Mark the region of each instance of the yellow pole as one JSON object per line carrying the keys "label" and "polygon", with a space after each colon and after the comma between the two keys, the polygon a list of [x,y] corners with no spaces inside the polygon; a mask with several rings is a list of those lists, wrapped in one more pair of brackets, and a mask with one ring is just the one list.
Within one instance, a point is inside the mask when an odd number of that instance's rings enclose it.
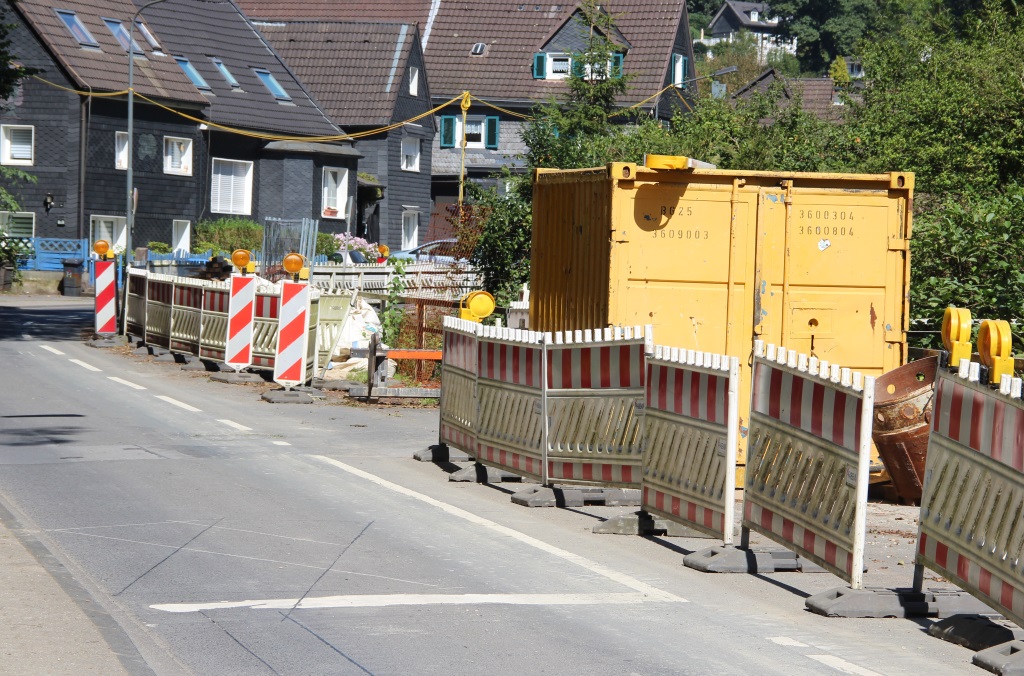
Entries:
{"label": "yellow pole", "polygon": [[464,91],[460,105],[462,112],[462,126],[461,157],[459,190],[458,207],[459,213],[461,216],[464,197],[465,167],[466,143],[466,131],[467,113],[470,106],[470,92]]}

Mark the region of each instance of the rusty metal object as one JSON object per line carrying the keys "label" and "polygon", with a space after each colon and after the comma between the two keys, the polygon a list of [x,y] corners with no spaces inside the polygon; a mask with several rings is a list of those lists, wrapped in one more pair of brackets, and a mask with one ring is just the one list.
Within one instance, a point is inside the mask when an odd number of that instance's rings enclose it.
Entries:
{"label": "rusty metal object", "polygon": [[918,503],[921,497],[927,450],[929,425],[931,418],[937,363],[937,357],[930,357],[906,364],[877,378],[875,388],[873,440],[901,499],[910,503]]}

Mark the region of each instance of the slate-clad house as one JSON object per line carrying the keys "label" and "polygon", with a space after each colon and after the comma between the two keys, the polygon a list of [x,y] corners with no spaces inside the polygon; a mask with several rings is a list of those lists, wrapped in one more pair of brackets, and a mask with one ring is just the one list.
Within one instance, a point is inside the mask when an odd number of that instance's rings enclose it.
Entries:
{"label": "slate-clad house", "polygon": [[[39,70],[38,79],[27,78],[0,113],[0,163],[33,174],[37,182],[4,182],[21,205],[18,214],[2,214],[4,231],[21,236],[106,238],[122,248],[126,245],[127,162],[126,105],[125,96],[88,98],[72,90],[108,93],[126,90],[128,37],[124,29],[136,10],[128,0],[57,0],[53,3],[25,0],[9,5],[5,20],[13,24],[11,50],[23,66]],[[195,172],[175,149],[202,141],[195,124],[142,101],[135,109],[135,159],[133,169],[138,196],[134,242],[171,241],[175,235],[183,236],[200,212]],[[200,115],[207,103],[174,62],[138,33],[135,87],[139,94],[194,115]]]}
{"label": "slate-clad house", "polygon": [[[572,53],[584,49],[588,28],[581,25],[579,4],[539,5],[503,0],[481,0],[471,3],[441,1],[424,32],[424,50],[435,106],[468,89],[475,96],[514,113],[529,114],[534,104],[566,95],[566,80],[572,70]],[[684,88],[694,76],[692,49],[685,0],[652,3],[648,0],[611,0],[601,8],[614,17],[616,28],[608,38],[615,47],[611,70],[632,76],[628,93],[617,102],[624,106],[639,103],[673,82]],[[451,201],[457,194],[461,160],[461,140],[465,132],[467,177],[481,179],[503,166],[516,164],[511,158],[524,150],[520,136],[523,118],[474,103],[463,132],[459,105],[450,106],[439,114],[440,126],[433,158],[435,202]],[[668,119],[685,103],[670,91],[641,107],[660,119]]]}
{"label": "slate-clad house", "polygon": [[331,120],[351,134],[360,135],[353,144],[362,157],[359,162],[361,215],[356,232],[372,240],[381,242],[396,250],[413,248],[422,242],[422,229],[430,212],[431,146],[434,135],[434,122],[432,116],[382,132],[372,132],[422,115],[431,109],[430,95],[416,24],[318,21],[295,22],[256,22],[257,26],[301,82],[307,86]]}
{"label": "slate-clad house", "polygon": [[773,14],[768,4],[733,0],[726,0],[712,18],[707,29],[703,30],[698,41],[708,46],[713,54],[715,45],[724,42],[731,42],[742,32],[750,33],[755,39],[759,64],[765,64],[771,51],[781,51],[791,54],[796,54],[797,39],[786,40],[778,35],[778,20]]}
{"label": "slate-clad house", "polygon": [[[172,0],[147,9],[145,15],[171,55],[206,100],[206,128],[202,135],[204,166],[198,169],[203,196],[199,217],[245,216],[262,222],[266,218],[319,218],[321,232],[351,232],[356,218],[356,166],[361,154],[349,143],[338,140],[344,133],[328,117],[274,50],[233,3],[209,3],[202,0]],[[220,126],[243,130],[244,135],[223,130]]]}

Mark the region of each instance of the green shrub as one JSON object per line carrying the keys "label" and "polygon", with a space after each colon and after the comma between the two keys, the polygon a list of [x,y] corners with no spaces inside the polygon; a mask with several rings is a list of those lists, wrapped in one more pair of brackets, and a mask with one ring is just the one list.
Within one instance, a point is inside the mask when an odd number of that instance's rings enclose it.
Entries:
{"label": "green shrub", "polygon": [[263,227],[258,223],[249,219],[233,217],[227,217],[219,219],[199,221],[194,232],[196,243],[193,247],[193,251],[202,252],[212,248],[216,252],[230,252],[239,248],[254,251],[262,250],[263,240]]}
{"label": "green shrub", "polygon": [[148,250],[153,253],[160,254],[165,254],[172,253],[173,249],[169,244],[162,242],[152,241],[147,244]]}
{"label": "green shrub", "polygon": [[329,255],[333,253],[337,250],[337,241],[334,235],[330,233],[318,232],[316,241],[315,254],[320,255]]}

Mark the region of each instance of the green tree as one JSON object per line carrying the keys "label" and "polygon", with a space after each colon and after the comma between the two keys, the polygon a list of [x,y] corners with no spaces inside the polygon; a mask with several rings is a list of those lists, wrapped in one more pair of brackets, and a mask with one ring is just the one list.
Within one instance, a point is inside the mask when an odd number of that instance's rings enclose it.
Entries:
{"label": "green tree", "polygon": [[874,21],[879,14],[878,0],[836,0],[832,2],[821,2],[817,0],[774,0],[771,4],[772,13],[779,18],[779,31],[782,36],[797,39],[797,52],[803,71],[823,74],[835,57],[854,54],[863,38],[872,27]]}
{"label": "green tree", "polygon": [[[0,101],[8,102],[12,98],[23,79],[39,71],[35,69],[26,68],[17,61],[17,56],[12,53],[11,32],[17,29],[17,25],[6,22],[5,8],[0,7]],[[0,211],[16,211],[20,209],[15,196],[10,191],[14,182],[36,182],[36,177],[24,171],[5,166],[0,168],[0,177],[5,185],[0,185]],[[9,103],[0,104],[0,110],[8,109]]]}

